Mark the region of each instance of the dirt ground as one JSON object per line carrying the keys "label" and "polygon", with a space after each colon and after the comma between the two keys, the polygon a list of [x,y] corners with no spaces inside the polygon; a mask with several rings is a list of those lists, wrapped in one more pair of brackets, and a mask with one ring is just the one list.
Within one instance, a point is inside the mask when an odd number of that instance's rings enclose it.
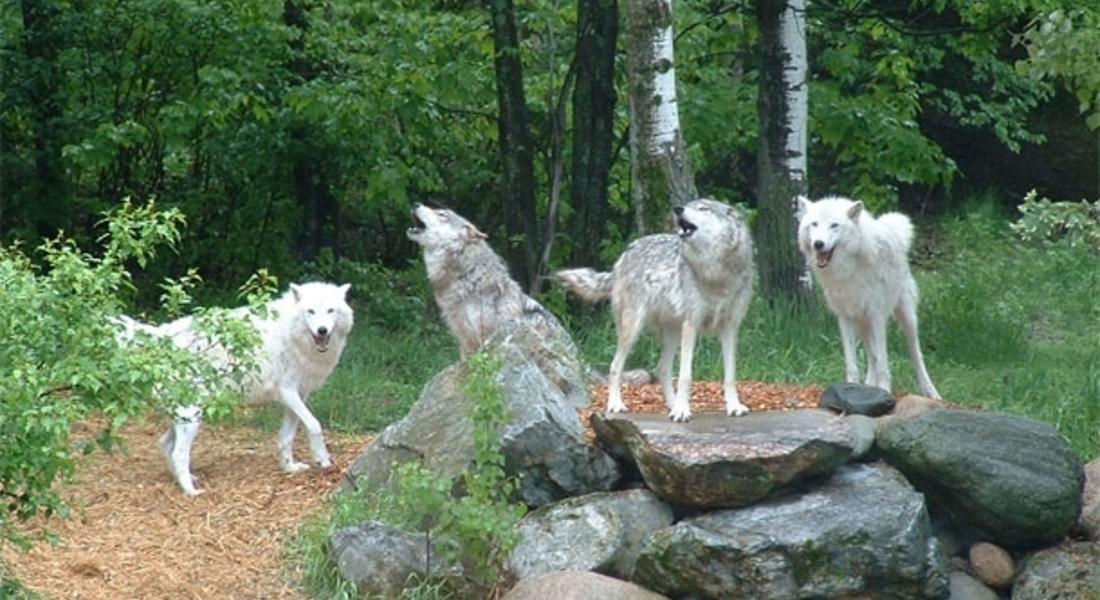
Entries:
{"label": "dirt ground", "polygon": [[[165,423],[153,419],[122,430],[128,452],[94,453],[79,466],[75,480],[61,488],[73,511],[70,520],[52,519],[47,525],[61,540],[55,547],[39,541],[28,554],[5,547],[1,554],[19,580],[32,589],[54,600],[304,600],[306,596],[299,588],[300,575],[285,561],[285,545],[304,517],[313,513],[338,483],[344,469],[366,446],[370,437],[326,433],[335,468],[288,475],[276,463],[275,434],[241,426],[205,426],[193,453],[193,469],[206,493],[196,498],[185,498],[169,475],[157,443]],[[754,411],[816,407],[821,388],[742,382],[738,384],[742,401]],[[624,401],[633,413],[666,411],[659,385],[644,385],[624,388]],[[722,386],[715,382],[695,382],[691,407],[697,413],[723,411]],[[593,389],[593,408],[582,411],[582,415],[606,408],[606,387]],[[297,456],[309,456],[301,434]]]}
{"label": "dirt ground", "polygon": [[[206,493],[194,498],[185,497],[171,478],[157,444],[165,424],[155,419],[123,429],[128,452],[94,453],[78,467],[75,480],[62,489],[72,509],[71,519],[52,519],[45,525],[61,539],[55,547],[39,541],[28,554],[5,546],[2,554],[16,577],[29,588],[51,599],[108,600],[184,599],[273,600],[307,598],[297,587],[300,578],[285,565],[285,540],[294,535],[302,518],[316,510],[325,496],[336,486],[345,467],[370,441],[362,436],[326,434],[335,468],[289,475],[282,472],[276,459],[275,434],[245,427],[224,425],[204,426],[193,453],[193,469]],[[309,456],[302,439],[296,456]]]}

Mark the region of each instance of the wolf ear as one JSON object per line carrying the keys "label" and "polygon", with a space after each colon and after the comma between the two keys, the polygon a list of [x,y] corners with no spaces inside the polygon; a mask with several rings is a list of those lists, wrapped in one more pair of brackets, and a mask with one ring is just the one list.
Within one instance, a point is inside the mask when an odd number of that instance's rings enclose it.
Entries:
{"label": "wolf ear", "polygon": [[296,303],[299,302],[301,298],[301,288],[297,284],[291,283],[290,286],[290,290]]}
{"label": "wolf ear", "polygon": [[488,236],[474,225],[467,222],[466,226],[467,235],[472,239],[487,239]]}
{"label": "wolf ear", "polygon": [[347,284],[339,285],[338,290],[342,297],[346,299],[347,293],[351,286],[350,282]]}
{"label": "wolf ear", "polygon": [[862,201],[857,201],[848,209],[847,214],[848,216],[853,222],[858,223],[860,215],[863,213],[864,206]]}
{"label": "wolf ear", "polygon": [[796,209],[796,217],[800,217],[806,214],[810,208],[811,202],[809,198],[803,195],[798,195],[796,199],[797,208]]}

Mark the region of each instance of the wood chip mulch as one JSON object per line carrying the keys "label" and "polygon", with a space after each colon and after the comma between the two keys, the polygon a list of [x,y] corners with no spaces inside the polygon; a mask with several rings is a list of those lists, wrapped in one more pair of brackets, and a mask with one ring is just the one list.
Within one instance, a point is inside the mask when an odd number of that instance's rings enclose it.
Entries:
{"label": "wood chip mulch", "polygon": [[[823,388],[819,386],[803,386],[747,381],[741,381],[736,384],[741,402],[753,412],[779,410],[789,410],[818,407]],[[623,402],[631,413],[651,414],[668,412],[660,384],[623,385]],[[690,404],[693,413],[726,413],[722,382],[697,381],[693,383]],[[606,384],[597,384],[591,391],[592,407],[580,411],[583,422],[589,427],[589,416],[593,413],[601,413],[606,410],[608,394]]]}
{"label": "wood chip mulch", "polygon": [[[60,488],[73,510],[70,519],[35,520],[26,525],[26,532],[41,531],[43,526],[60,537],[57,546],[39,540],[29,553],[0,545],[0,557],[23,584],[47,598],[88,600],[107,599],[307,599],[297,585],[301,577],[286,566],[285,542],[295,534],[302,519],[317,510],[326,495],[336,487],[347,464],[370,442],[367,437],[325,432],[335,467],[290,475],[283,473],[276,459],[275,434],[241,426],[217,425],[203,427],[192,455],[192,467],[206,493],[194,498],[185,497],[169,474],[157,443],[165,423],[154,420],[122,429],[128,452],[94,453],[78,464],[75,480]],[[300,431],[295,456],[308,458],[308,449]]]}

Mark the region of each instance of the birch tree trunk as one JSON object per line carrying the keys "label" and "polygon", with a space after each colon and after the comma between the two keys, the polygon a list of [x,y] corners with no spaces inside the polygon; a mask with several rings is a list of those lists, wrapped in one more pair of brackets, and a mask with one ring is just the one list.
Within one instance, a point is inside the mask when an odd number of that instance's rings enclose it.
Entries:
{"label": "birch tree trunk", "polygon": [[758,114],[761,131],[758,149],[758,212],[755,235],[760,268],[762,295],[770,300],[784,297],[808,299],[809,275],[805,261],[797,248],[796,197],[807,192],[807,134],[808,112],[807,58],[805,30],[805,0],[755,0],[760,38],[760,74],[758,100]]}
{"label": "birch tree trunk", "polygon": [[535,192],[534,158],[514,14],[513,0],[487,0],[493,37],[498,105],[498,127],[505,182],[505,223],[509,240],[520,239],[516,248],[509,242],[507,256],[517,279],[525,289],[532,289],[537,278],[537,252],[539,241]]}
{"label": "birch tree trunk", "polygon": [[630,132],[632,193],[637,231],[642,232],[658,228],[673,205],[683,204],[696,198],[697,194],[685,150],[678,112],[673,54],[673,17],[671,0],[627,0],[626,33],[630,118]]}

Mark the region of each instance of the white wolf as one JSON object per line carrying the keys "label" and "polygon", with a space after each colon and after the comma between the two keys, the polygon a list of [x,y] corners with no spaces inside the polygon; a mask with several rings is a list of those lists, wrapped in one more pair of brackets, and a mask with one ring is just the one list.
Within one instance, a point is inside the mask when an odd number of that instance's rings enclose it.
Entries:
{"label": "white wolf", "polygon": [[487,236],[467,220],[449,209],[438,209],[416,204],[412,212],[414,226],[407,230],[407,236],[422,247],[428,278],[432,286],[435,299],[449,328],[459,343],[461,355],[465,357],[476,351],[506,321],[523,318],[531,325],[550,331],[558,331],[561,327],[556,318],[536,301],[525,294],[511,277],[504,262],[485,241]]}
{"label": "white wolf", "polygon": [[[295,461],[292,452],[293,440],[299,424],[303,425],[308,435],[313,461],[323,468],[331,467],[331,462],[320,424],[306,405],[309,395],[323,384],[338,363],[353,323],[353,312],[345,298],[351,284],[339,285],[317,282],[292,284],[287,292],[267,305],[266,316],[261,317],[242,309],[233,310],[234,315],[249,319],[260,335],[261,345],[257,350],[257,369],[246,378],[243,391],[247,402],[254,403],[277,401],[285,408],[278,440],[281,466],[287,473],[305,470],[309,465]],[[186,495],[193,496],[201,493],[190,470],[190,452],[200,427],[202,411],[201,403],[177,409],[172,426],[159,442],[170,470]],[[198,330],[193,317],[185,317],[157,326],[147,325],[123,316],[119,321],[123,327],[121,338],[132,339],[138,331],[171,339],[178,346],[205,353],[224,366],[233,360],[226,351]],[[201,394],[202,382],[196,382]]]}
{"label": "white wolf", "polygon": [[[597,272],[588,268],[560,271],[553,277],[567,289],[591,303],[610,297],[617,328],[617,349],[610,367],[608,411],[613,412],[627,411],[621,396],[621,380],[625,362],[642,329],[648,325],[660,331],[663,342],[657,373],[673,421],[688,421],[692,413],[689,405],[694,347],[697,331],[717,335],[721,343],[724,367],[724,395],[727,415],[742,415],[749,411],[739,400],[735,378],[737,334],[751,298],[753,281],[753,249],[750,234],[742,218],[732,207],[712,200],[700,199],[674,209],[680,234],[653,234],[635,240],[617,260],[611,272]],[[679,379],[674,390],[671,379],[672,365],[677,345],[680,349]]]}
{"label": "white wolf", "polygon": [[815,202],[799,196],[799,219],[798,244],[823,289],[829,306],[838,318],[848,382],[858,382],[860,377],[856,356],[856,336],[864,342],[868,358],[866,384],[891,391],[891,377],[887,358],[886,323],[891,313],[895,316],[907,340],[910,357],[920,388],[925,396],[937,399],[941,398],[928,375],[919,344],[917,315],[918,289],[909,268],[907,256],[913,234],[913,227],[908,217],[899,213],[886,213],[877,218],[864,208],[863,203],[840,197],[827,197]]}

